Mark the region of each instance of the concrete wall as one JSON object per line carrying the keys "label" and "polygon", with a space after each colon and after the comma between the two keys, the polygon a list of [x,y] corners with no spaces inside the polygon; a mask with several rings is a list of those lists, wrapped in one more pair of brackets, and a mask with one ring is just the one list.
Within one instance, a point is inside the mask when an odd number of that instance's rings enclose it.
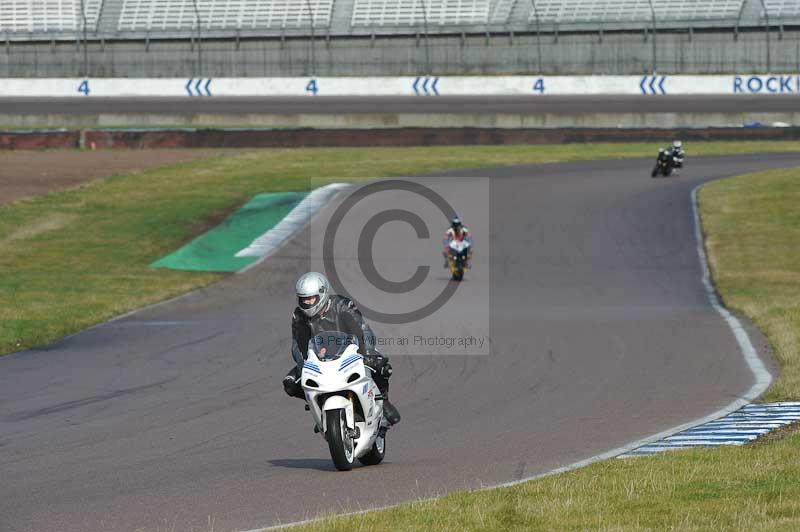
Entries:
{"label": "concrete wall", "polygon": [[290,130],[227,130],[223,129],[146,131],[142,130],[106,130],[11,132],[0,131],[0,149],[68,149],[73,148],[96,149],[192,148],[211,147],[241,147],[380,146],[484,145],[501,144],[552,144],[598,142],[662,142],[666,138],[681,138],[685,140],[797,140],[800,136],[800,128],[707,128],[699,130],[669,129],[629,129],[609,128],[590,129],[582,128],[554,129],[434,128],[398,128],[381,130],[316,130],[308,129]]}
{"label": "concrete wall", "polygon": [[[642,33],[617,32],[605,33],[542,34],[539,40],[536,35],[454,36],[431,36],[426,53],[425,39],[412,37],[346,38],[315,41],[313,60],[309,40],[228,40],[203,42],[201,63],[197,45],[188,41],[151,41],[89,42],[88,77],[187,77],[304,76],[312,74],[324,76],[414,75],[430,71],[437,75],[476,74],[639,74],[651,71],[653,60],[652,38]],[[800,29],[794,28],[780,32],[776,29],[770,34],[769,65],[764,31],[740,32],[737,39],[732,31],[661,33],[656,38],[656,68],[658,72],[694,74],[768,72],[783,73],[800,72]],[[0,45],[0,77],[65,77],[84,76],[83,51],[79,43],[7,43]]]}
{"label": "concrete wall", "polygon": [[[741,75],[648,75],[641,76],[452,76],[365,77],[215,78],[10,78],[0,81],[0,98],[75,98],[87,101],[93,98],[193,98],[197,99],[243,97],[355,97],[399,96],[415,97],[458,96],[531,96],[552,95],[557,96],[622,95],[632,96],[669,95],[734,95],[739,94],[800,95],[800,75]],[[363,102],[379,112],[380,104]],[[164,104],[165,115],[173,109]],[[258,112],[263,110],[251,107],[247,112]]]}
{"label": "concrete wall", "polygon": [[393,113],[321,115],[317,114],[274,115],[268,114],[233,114],[229,115],[207,114],[139,114],[107,113],[83,114],[63,113],[27,115],[19,114],[0,114],[0,126],[17,128],[42,128],[129,127],[152,128],[175,127],[206,128],[311,128],[323,131],[327,129],[374,130],[401,128],[414,128],[427,129],[440,127],[509,129],[530,128],[555,130],[565,128],[649,128],[653,130],[667,128],[703,129],[708,127],[739,128],[746,124],[781,125],[800,125],[800,112],[748,113],[631,113],[618,114],[593,113],[570,115],[552,113],[536,114],[466,114],[431,113],[407,114]]}

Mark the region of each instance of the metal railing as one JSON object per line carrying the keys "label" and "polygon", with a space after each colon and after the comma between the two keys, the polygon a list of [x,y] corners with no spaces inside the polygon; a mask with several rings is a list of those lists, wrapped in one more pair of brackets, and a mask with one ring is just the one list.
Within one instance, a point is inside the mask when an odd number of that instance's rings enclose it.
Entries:
{"label": "metal railing", "polygon": [[[0,47],[5,42],[5,55],[0,49],[0,76],[104,75],[141,76],[189,75],[198,78],[225,75],[265,76],[278,75],[419,75],[557,73],[624,74],[636,73],[717,72],[745,69],[752,71],[800,71],[800,18],[788,18],[775,11],[774,0],[746,0],[730,20],[691,20],[661,19],[657,0],[643,0],[649,8],[647,20],[561,23],[546,22],[541,4],[555,0],[521,0],[503,6],[506,22],[492,22],[496,11],[488,11],[487,22],[479,26],[430,24],[431,0],[414,0],[420,24],[395,28],[352,28],[341,31],[342,20],[351,14],[338,15],[338,33],[327,10],[320,16],[319,5],[328,5],[325,0],[296,0],[304,6],[306,27],[276,31],[270,28],[215,30],[199,0],[191,0],[192,27],[168,32],[109,31],[110,23],[98,29],[91,6],[98,0],[78,0],[80,21],[71,32],[0,33]],[[704,54],[703,42],[719,48],[718,54]],[[102,52],[108,47],[126,51],[108,54]],[[606,41],[613,43],[623,51],[615,53]],[[137,53],[148,60],[141,61],[127,55]],[[324,32],[325,45],[319,46],[320,31]],[[371,59],[368,50],[382,50]],[[68,54],[69,42],[74,42],[73,54]],[[712,65],[720,55],[719,66]],[[741,34],[748,44],[739,42]]]}

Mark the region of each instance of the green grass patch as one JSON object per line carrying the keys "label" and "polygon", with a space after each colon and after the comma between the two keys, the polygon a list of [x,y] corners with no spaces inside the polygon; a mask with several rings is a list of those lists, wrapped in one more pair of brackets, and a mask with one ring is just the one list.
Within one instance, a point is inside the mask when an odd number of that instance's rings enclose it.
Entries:
{"label": "green grass patch", "polygon": [[800,399],[800,168],[766,172],[718,181],[707,185],[700,190],[699,198],[709,260],[714,280],[726,306],[746,315],[767,335],[781,369],[779,377],[764,397],[768,401]]}
{"label": "green grass patch", "polygon": [[[0,335],[0,353],[43,345],[63,336],[141,306],[154,303],[206,285],[221,277],[214,274],[157,270],[147,267],[154,260],[175,250],[259,193],[309,189],[312,177],[332,181],[365,179],[485,166],[653,156],[654,144],[574,144],[553,146],[484,146],[417,148],[305,149],[272,149],[177,164],[145,172],[114,176],[101,182],[0,207]],[[690,155],[718,155],[775,151],[800,151],[799,142],[733,142],[725,143],[693,143],[689,148]]]}
{"label": "green grass patch", "polygon": [[581,469],[525,483],[515,487],[475,492],[460,492],[434,500],[410,503],[388,510],[326,520],[291,530],[314,531],[482,531],[505,530],[608,530],[623,531],[665,530],[800,531],[800,433],[796,432],[769,445],[716,449],[696,449],[643,458],[603,461]]}

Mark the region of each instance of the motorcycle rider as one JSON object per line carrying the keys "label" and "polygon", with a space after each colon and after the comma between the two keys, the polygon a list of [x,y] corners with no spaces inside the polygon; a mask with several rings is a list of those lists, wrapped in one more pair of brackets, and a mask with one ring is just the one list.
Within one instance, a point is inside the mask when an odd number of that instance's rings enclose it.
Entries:
{"label": "motorcycle rider", "polygon": [[676,168],[681,168],[683,165],[683,161],[685,154],[682,147],[682,142],[679,140],[674,140],[671,148],[669,152],[673,158],[674,164]]}
{"label": "motorcycle rider", "polygon": [[671,147],[667,148],[659,148],[656,165],[651,174],[652,178],[657,175],[662,164],[671,167],[668,173],[672,173],[672,169],[678,169],[683,167],[683,162],[685,154],[682,147],[682,142],[679,140],[674,140]]}
{"label": "motorcycle rider", "polygon": [[465,268],[469,269],[473,250],[473,241],[472,236],[468,228],[464,226],[460,218],[456,216],[451,221],[451,226],[447,229],[443,243],[444,267],[448,268],[448,260],[450,252],[449,243],[454,240],[459,241],[465,241],[470,244],[467,253]]}
{"label": "motorcycle rider", "polygon": [[296,292],[298,304],[293,313],[292,320],[292,356],[296,364],[289,372],[283,380],[284,389],[289,396],[306,399],[300,381],[301,369],[307,354],[308,341],[315,335],[325,331],[340,331],[355,336],[359,342],[359,353],[364,357],[364,364],[373,370],[372,376],[384,399],[383,406],[385,418],[393,425],[400,421],[400,413],[388,400],[389,379],[392,374],[392,367],[387,358],[378,352],[375,348],[376,337],[359,310],[351,299],[334,293],[327,278],[322,273],[310,272],[301,276],[296,283]]}

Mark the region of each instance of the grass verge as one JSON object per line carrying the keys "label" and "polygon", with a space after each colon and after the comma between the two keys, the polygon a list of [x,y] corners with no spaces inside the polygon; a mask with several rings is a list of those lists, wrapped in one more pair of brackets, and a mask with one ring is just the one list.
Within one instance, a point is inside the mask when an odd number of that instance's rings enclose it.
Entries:
{"label": "grass verge", "polygon": [[[461,492],[435,500],[411,503],[393,509],[354,516],[334,518],[298,528],[305,531],[330,530],[561,530],[700,530],[800,531],[800,433],[795,426],[745,447],[689,450],[630,460],[607,460],[578,470],[528,482],[515,487],[479,492]],[[800,182],[800,169],[762,172],[713,182],[702,188],[698,197],[711,270],[725,304],[754,320],[770,340],[782,372],[764,399],[769,400],[800,400]]]}
{"label": "grass verge", "polygon": [[318,531],[472,531],[516,530],[606,530],[613,531],[676,530],[797,531],[800,527],[800,433],[796,432],[773,444],[733,448],[682,451],[652,457],[599,462],[581,469],[525,483],[515,487],[475,492],[460,492],[434,500],[407,504],[388,510],[330,519],[291,529],[305,532]]}
{"label": "grass verge", "polygon": [[726,306],[748,316],[768,337],[781,370],[778,378],[765,395],[764,401],[800,400],[800,168],[766,172],[717,181],[702,187],[699,198],[710,266],[714,280]]}
{"label": "grass verge", "polygon": [[[497,165],[653,156],[653,144],[597,144],[593,145],[335,149],[271,149],[178,164],[139,173],[120,175],[75,189],[42,196],[0,207],[0,326],[0,354],[50,343],[58,338],[127,311],[181,294],[219,279],[219,275],[149,269],[148,263],[176,249],[261,191],[308,190],[311,178],[346,180],[413,174],[449,169]],[[770,151],[800,151],[799,142],[692,143],[692,156]]]}

